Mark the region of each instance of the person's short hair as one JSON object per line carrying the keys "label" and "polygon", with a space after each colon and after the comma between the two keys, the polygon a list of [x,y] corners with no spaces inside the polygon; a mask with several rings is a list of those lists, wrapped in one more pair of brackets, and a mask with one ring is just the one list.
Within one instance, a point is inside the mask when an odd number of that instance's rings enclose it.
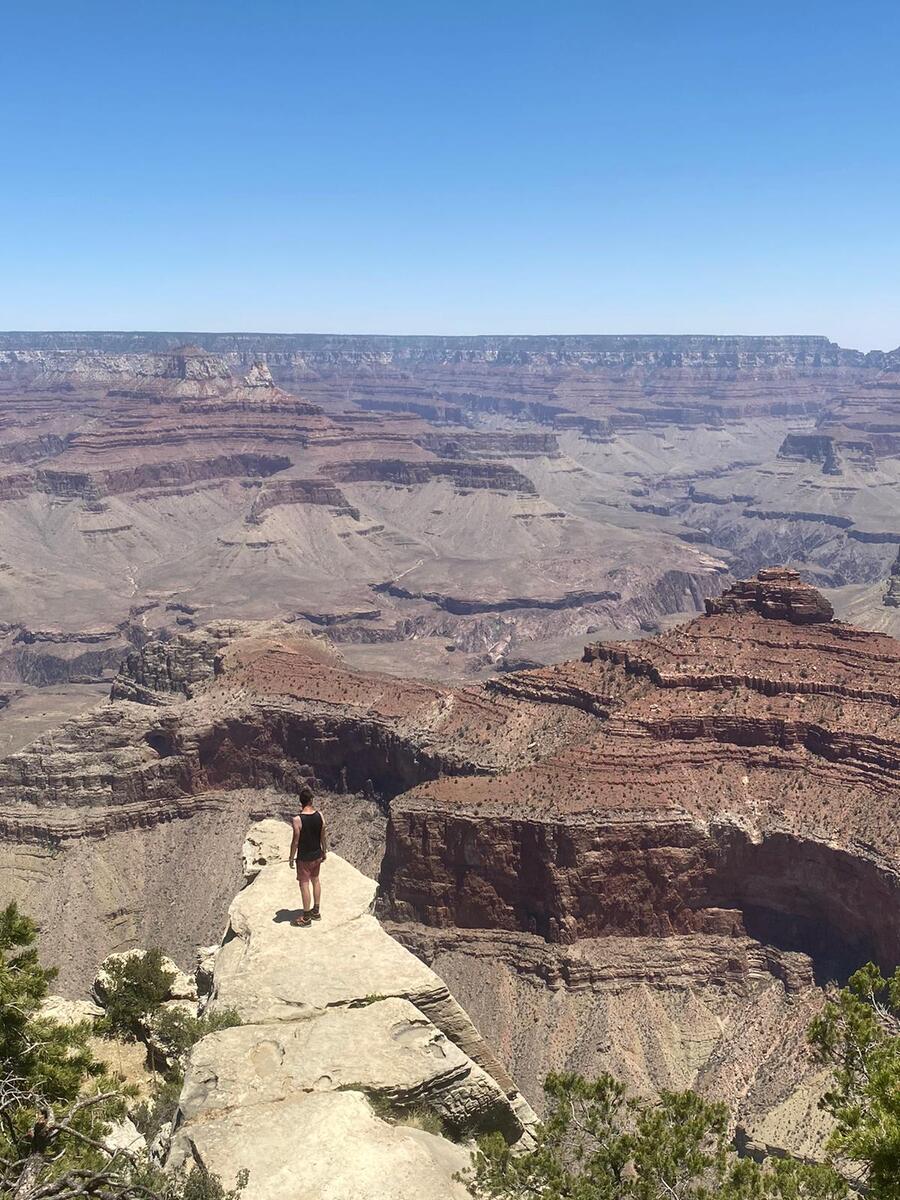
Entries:
{"label": "person's short hair", "polygon": [[308,785],[304,784],[299,788],[298,796],[302,804],[304,805],[312,802],[313,798],[313,794],[312,790]]}

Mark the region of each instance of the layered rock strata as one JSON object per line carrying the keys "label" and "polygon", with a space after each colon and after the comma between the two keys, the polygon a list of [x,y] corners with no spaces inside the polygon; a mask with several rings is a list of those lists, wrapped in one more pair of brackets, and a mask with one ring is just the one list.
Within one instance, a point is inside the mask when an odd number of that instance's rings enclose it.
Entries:
{"label": "layered rock strata", "polygon": [[694,1088],[729,1105],[744,1136],[755,1144],[820,1157],[830,1122],[817,1106],[829,1078],[806,1053],[806,1028],[823,1001],[810,960],[802,953],[777,951],[750,938],[678,934],[665,938],[608,937],[582,940],[572,946],[552,946],[536,935],[475,930],[436,929],[406,922],[387,927],[448,981],[528,1096],[539,1102],[547,1072],[570,1069],[591,1077],[608,1070],[637,1093],[650,1094],[661,1089]]}
{"label": "layered rock strata", "polygon": [[808,624],[830,622],[834,616],[834,609],[816,589],[803,583],[797,571],[781,568],[761,570],[755,580],[739,581],[721,596],[706,600],[706,610],[709,615],[731,612],[754,612],[766,618],[786,620],[795,624]]}
{"label": "layered rock strata", "polygon": [[[301,637],[294,626],[220,624],[145,648],[124,663],[112,702],[61,727],[0,764],[0,816],[7,848],[32,863],[56,855],[41,899],[59,936],[73,943],[78,907],[53,908],[69,861],[95,839],[166,836],[170,863],[179,844],[208,857],[255,810],[288,813],[301,783],[313,784],[334,829],[349,812],[378,813],[387,826],[379,910],[405,942],[440,969],[536,1099],[541,1073],[570,1064],[593,1071],[610,1064],[643,1088],[697,1085],[740,1105],[741,1119],[761,1140],[796,1145],[815,1105],[816,1071],[801,1051],[803,1025],[821,999],[820,984],[875,956],[888,970],[900,960],[900,838],[896,816],[900,642],[824,618],[826,604],[787,571],[771,569],[740,583],[709,614],[643,642],[592,642],[580,660],[512,673],[479,686],[454,687],[353,670],[324,640]],[[116,915],[92,926],[92,962],[125,940]],[[525,1033],[536,1014],[560,1024],[541,1056]],[[142,863],[144,891],[155,896],[170,872],[163,861]],[[144,944],[154,940],[149,910],[126,927]]]}
{"label": "layered rock strata", "polygon": [[[0,334],[0,598],[8,622],[78,634],[102,624],[138,647],[148,636],[216,618],[297,618],[332,630],[361,666],[456,678],[571,656],[593,632],[607,638],[652,632],[703,607],[730,575],[744,577],[772,560],[810,567],[839,611],[872,628],[891,628],[881,588],[896,543],[896,489],[900,484],[896,353],[861,355],[819,338],[363,338],[250,335],[82,334]],[[45,686],[57,678],[50,662],[15,680]],[[396,582],[373,606],[371,588]],[[83,660],[94,681],[104,672]]]}
{"label": "layered rock strata", "polygon": [[[163,338],[138,350],[91,349],[91,339],[61,337],[58,349],[0,350],[0,598],[8,622],[79,636],[102,624],[121,636],[120,656],[149,638],[217,618],[291,618],[339,631],[359,662],[373,667],[396,661],[401,673],[454,676],[502,670],[521,660],[546,661],[597,629],[637,633],[676,613],[697,611],[728,568],[721,558],[653,525],[652,516],[666,507],[650,502],[645,524],[620,497],[621,479],[595,458],[614,437],[614,421],[591,410],[609,399],[606,380],[594,394],[556,395],[579,359],[521,351],[519,368],[470,347],[460,359],[446,353],[328,351],[297,358],[213,351]],[[49,659],[44,665],[24,664],[15,682],[62,683]],[[84,659],[72,678],[98,680],[107,666]],[[664,369],[653,353],[635,360],[637,371]],[[374,606],[371,591],[388,580],[399,585]],[[655,415],[666,420],[675,412],[668,401]],[[625,425],[646,426],[630,409]],[[420,370],[442,377],[417,380]]]}
{"label": "layered rock strata", "polygon": [[[892,917],[900,897],[900,854],[892,808],[900,755],[894,721],[900,708],[900,643],[834,623],[794,626],[824,606],[780,572],[768,571],[724,597],[721,610],[657,639],[629,645],[599,644],[588,648],[577,687],[573,665],[556,684],[554,668],[524,674],[529,692],[611,714],[597,735],[501,777],[443,779],[420,785],[393,801],[382,881],[385,908],[396,917],[433,925],[530,931],[562,944],[610,934],[665,937],[677,933],[749,933],[785,948],[804,948],[838,966],[874,955],[888,966],[900,961],[900,925]],[[631,691],[610,688],[610,668],[632,680]]]}
{"label": "layered rock strata", "polygon": [[[778,925],[778,913],[789,913],[794,940],[803,943],[816,911],[830,924],[835,945],[851,955],[867,947],[890,961],[898,935],[891,921],[898,851],[888,798],[900,758],[895,736],[899,643],[834,622],[794,623],[824,606],[783,572],[771,571],[725,595],[720,610],[654,640],[589,646],[584,661],[510,675],[483,688],[445,688],[350,671],[325,645],[280,630],[223,624],[170,642],[153,642],[128,660],[114,688],[114,701],[0,763],[0,814],[7,837],[58,840],[191,814],[222,788],[274,786],[290,791],[307,777],[336,792],[370,792],[392,805],[383,878],[385,905],[394,914],[432,924],[533,931],[560,942],[618,932],[636,936]],[[888,914],[873,931],[859,892]],[[790,857],[808,864],[802,875],[786,870]]]}
{"label": "layered rock strata", "polygon": [[876,370],[897,357],[873,351],[870,355],[843,349],[823,337],[660,335],[520,335],[447,337],[429,336],[290,334],[140,332],[0,333],[0,347],[9,357],[43,353],[73,354],[98,353],[106,355],[176,353],[187,346],[200,346],[218,355],[240,354],[252,362],[264,355],[267,361],[289,354],[303,355],[316,364],[331,367],[346,364],[497,362],[501,366],[563,362],[583,367],[653,365],[746,367],[751,366],[796,366],[813,371],[828,367],[872,365]]}
{"label": "layered rock strata", "polygon": [[408,486],[425,483],[432,479],[448,478],[456,487],[468,489],[483,488],[529,494],[534,494],[536,490],[533,483],[520,472],[511,467],[501,467],[494,464],[437,459],[420,463],[411,463],[398,460],[372,460],[363,462],[333,466],[330,473],[338,480],[344,482],[388,482]]}
{"label": "layered rock strata", "polygon": [[10,838],[60,841],[188,815],[221,788],[277,786],[292,791],[309,777],[340,792],[366,791],[386,799],[421,779],[448,773],[496,772],[577,737],[598,724],[595,716],[570,708],[562,721],[554,709],[474,687],[458,689],[351,671],[324,641],[302,637],[284,627],[222,624],[169,641],[151,643],[125,661],[113,689],[114,701],[72,721],[0,763],[0,822]]}

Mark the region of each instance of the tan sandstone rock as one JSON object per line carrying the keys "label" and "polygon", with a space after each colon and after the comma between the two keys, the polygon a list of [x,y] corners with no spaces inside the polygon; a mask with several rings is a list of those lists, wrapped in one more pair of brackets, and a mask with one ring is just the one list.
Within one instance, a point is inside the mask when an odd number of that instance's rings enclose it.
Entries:
{"label": "tan sandstone rock", "polygon": [[[181,1124],[174,1139],[170,1161],[176,1166],[192,1157],[230,1182],[244,1166],[250,1171],[246,1200],[315,1196],[328,1200],[354,1200],[377,1196],[390,1200],[462,1199],[468,1192],[453,1176],[469,1164],[469,1150],[456,1142],[482,1130],[499,1129],[511,1144],[529,1138],[534,1115],[502,1071],[492,1072],[493,1055],[438,976],[386,934],[371,912],[376,886],[334,853],[323,867],[323,920],[307,930],[291,927],[290,920],[300,905],[296,879],[286,862],[291,830],[283,822],[265,821],[253,827],[244,848],[245,872],[251,880],[231,905],[229,930],[215,964],[213,1009],[236,1008],[245,1023],[204,1038],[191,1053],[181,1100]],[[304,1172],[282,1147],[292,1144],[298,1129],[303,1129]],[[423,1122],[450,1137],[413,1127]]]}
{"label": "tan sandstone rock", "polygon": [[146,1149],[146,1140],[128,1116],[110,1126],[109,1130],[103,1138],[103,1145],[112,1156],[120,1153],[129,1154],[139,1154]]}
{"label": "tan sandstone rock", "polygon": [[189,1146],[194,1158],[229,1181],[242,1169],[249,1171],[245,1200],[411,1200],[468,1200],[468,1189],[452,1177],[469,1164],[468,1151],[446,1139],[415,1128],[390,1124],[378,1118],[363,1094],[353,1091],[308,1093],[292,1103],[250,1106],[188,1127],[177,1134],[171,1161],[178,1161],[179,1149],[186,1158]]}
{"label": "tan sandstone rock", "polygon": [[92,1023],[104,1012],[99,1006],[88,1000],[82,999],[70,999],[57,995],[47,995],[41,1004],[40,1011],[41,1015],[63,1024],[78,1024],[86,1021]]}

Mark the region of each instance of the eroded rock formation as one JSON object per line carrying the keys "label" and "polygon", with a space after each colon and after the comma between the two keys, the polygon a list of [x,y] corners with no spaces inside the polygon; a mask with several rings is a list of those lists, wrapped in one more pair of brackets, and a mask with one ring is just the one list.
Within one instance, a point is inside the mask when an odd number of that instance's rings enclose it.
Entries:
{"label": "eroded rock formation", "polygon": [[[585,635],[590,627],[637,628],[673,611],[693,610],[716,589],[725,564],[681,541],[571,512],[531,478],[573,470],[549,424],[583,431],[599,422],[558,405],[529,400],[525,413],[497,419],[461,405],[434,400],[434,387],[413,389],[403,374],[388,368],[386,384],[354,378],[341,392],[337,375],[288,370],[275,356],[213,353],[182,341],[125,353],[81,348],[0,351],[0,531],[7,556],[0,565],[0,595],[9,624],[44,627],[76,639],[99,625],[114,631],[115,654],[81,659],[71,679],[97,681],[130,650],[155,635],[206,623],[211,616],[286,617],[328,629],[341,624],[340,640],[355,645],[360,661],[380,662],[378,647],[389,643],[415,661],[426,649],[439,675],[478,672],[515,661],[517,645]],[[65,682],[65,672],[46,650],[7,659],[11,681],[41,686]],[[522,597],[528,612],[492,631],[478,617],[519,608]],[[387,581],[396,585],[374,606],[372,592]],[[607,564],[598,583],[597,561]],[[358,369],[371,371],[364,354]]]}
{"label": "eroded rock formation", "polygon": [[[59,955],[77,926],[92,963],[127,940],[178,942],[152,935],[161,893],[182,896],[193,941],[208,941],[229,882],[218,870],[225,838],[235,839],[250,814],[289,814],[299,784],[313,784],[341,849],[380,878],[380,913],[396,936],[445,976],[534,1103],[545,1071],[567,1064],[592,1072],[611,1066],[638,1088],[698,1086],[735,1104],[749,1136],[813,1151],[822,1127],[813,1120],[821,1079],[802,1049],[804,1026],[821,1001],[821,983],[874,956],[888,969],[900,960],[900,844],[895,806],[900,757],[900,642],[825,618],[825,602],[788,572],[771,570],[741,584],[707,615],[643,642],[591,643],[580,660],[506,674],[481,686],[453,687],[352,670],[326,641],[300,636],[295,627],[223,622],[145,647],[122,666],[113,700],[0,762],[0,814],[12,887],[48,915],[48,946]],[[148,851],[137,874],[122,849],[137,828]],[[63,981],[75,986],[83,968],[67,954]],[[360,831],[385,830],[385,853]],[[210,862],[195,889],[190,863]],[[91,892],[101,886],[129,915]],[[78,869],[81,891],[62,885]]]}
{"label": "eroded rock formation", "polygon": [[[359,666],[449,678],[488,674],[574,655],[589,636],[619,637],[657,630],[771,560],[809,566],[839,612],[873,628],[900,629],[883,600],[883,582],[897,543],[895,494],[898,483],[897,355],[846,352],[821,338],[358,338],[182,334],[0,334],[0,595],[7,624],[77,637],[100,628],[116,632],[108,653],[65,666],[49,646],[5,659],[11,682],[39,688],[101,681],[124,655],[150,638],[218,619],[291,619],[329,631]],[[17,696],[3,720],[8,725],[27,705]]]}
{"label": "eroded rock formation", "polygon": [[707,614],[754,612],[768,619],[786,620],[795,624],[810,624],[832,621],[834,614],[832,606],[816,589],[803,583],[797,571],[784,568],[771,568],[760,571],[755,579],[739,581],[720,596],[706,601]]}
{"label": "eroded rock formation", "polygon": [[[615,934],[649,936],[765,927],[773,939],[781,922],[799,945],[818,919],[828,931],[832,949],[843,947],[849,958],[874,952],[887,963],[900,960],[900,929],[889,915],[896,907],[900,853],[889,813],[892,782],[900,762],[894,723],[899,706],[899,643],[825,620],[824,601],[787,572],[771,570],[737,587],[706,616],[659,638],[631,644],[600,643],[587,648],[584,664],[530,672],[493,687],[610,715],[592,738],[504,775],[423,783],[394,800],[382,880],[386,905],[396,915],[428,924],[531,931],[558,942]],[[857,895],[868,890],[884,918],[875,929]]]}

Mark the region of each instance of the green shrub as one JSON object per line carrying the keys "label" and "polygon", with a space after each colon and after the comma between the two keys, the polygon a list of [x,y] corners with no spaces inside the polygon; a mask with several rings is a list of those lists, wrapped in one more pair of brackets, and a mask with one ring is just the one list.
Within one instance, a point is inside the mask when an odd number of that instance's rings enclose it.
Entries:
{"label": "green shrub", "polygon": [[867,1193],[871,1200],[895,1200],[900,1194],[900,968],[887,980],[872,962],[853,974],[847,986],[834,994],[810,1028],[810,1040],[821,1062],[833,1068],[833,1082],[821,1104],[836,1122],[829,1146],[839,1154],[862,1165]]}
{"label": "green shrub", "polygon": [[149,1098],[135,1106],[129,1114],[135,1126],[149,1144],[155,1139],[165,1124],[173,1122],[177,1112],[184,1077],[179,1073],[175,1073],[169,1078],[158,1080]]}
{"label": "green shrub", "polygon": [[97,1024],[98,1030],[107,1035],[133,1041],[143,1038],[147,1020],[159,1010],[169,993],[176,974],[164,967],[162,951],[152,947],[145,954],[136,954],[123,959],[111,961],[106,969],[108,980],[104,1002],[105,1015]]}
{"label": "green shrub", "polygon": [[154,1037],[166,1047],[172,1057],[183,1057],[196,1042],[209,1034],[240,1025],[242,1020],[236,1010],[231,1009],[195,1016],[173,1006],[159,1009],[153,1016],[150,1023]]}
{"label": "green shrub", "polygon": [[458,1140],[456,1132],[448,1127],[437,1112],[426,1104],[421,1102],[408,1104],[402,1104],[383,1095],[373,1093],[368,1095],[369,1104],[376,1116],[387,1123],[407,1126],[452,1140]]}
{"label": "green shrub", "polygon": [[[226,1189],[219,1177],[196,1165],[173,1172],[163,1170],[144,1160],[142,1164],[133,1170],[128,1193],[119,1195],[115,1200],[239,1200],[248,1180],[248,1174],[245,1169],[239,1173],[235,1189]],[[110,1200],[106,1194],[101,1194],[97,1200]],[[70,1200],[80,1200],[73,1196]]]}
{"label": "green shrub", "polygon": [[708,1102],[693,1092],[663,1092],[657,1101],[628,1097],[623,1085],[606,1074],[591,1082],[576,1074],[552,1074],[546,1080],[547,1112],[535,1149],[517,1156],[497,1132],[479,1140],[467,1182],[472,1195],[508,1200],[538,1197],[542,1200],[744,1200],[842,1200],[849,1195],[845,1181],[830,1168],[783,1159],[766,1166],[736,1156],[728,1141],[729,1114],[724,1104]]}
{"label": "green shrub", "polygon": [[208,1034],[240,1024],[240,1017],[234,1009],[197,1017],[178,1006],[165,1004],[175,975],[164,966],[164,956],[158,948],[152,948],[144,954],[110,962],[108,967],[104,1017],[97,1022],[97,1029],[106,1036],[146,1042],[150,1067],[172,1080],[179,1073],[181,1061],[194,1044]]}
{"label": "green shrub", "polygon": [[37,926],[12,903],[0,912],[0,1196],[26,1200],[237,1200],[246,1180],[246,1173],[229,1192],[216,1177],[198,1169],[166,1174],[145,1155],[108,1155],[101,1145],[113,1122],[123,1117],[133,1090],[122,1087],[94,1058],[89,1045],[90,1023],[65,1025],[40,1015],[40,1006],[56,973],[41,966],[37,955]]}
{"label": "green shrub", "polygon": [[[70,1161],[95,1165],[98,1151],[91,1145],[125,1109],[125,1097],[90,1052],[88,1040],[91,1031],[88,1024],[63,1025],[40,1015],[40,1006],[56,973],[40,966],[37,951],[37,926],[11,903],[0,914],[0,1157],[0,1164],[15,1163],[45,1143],[53,1147],[59,1161],[46,1165],[51,1176]],[[69,1114],[62,1127],[59,1113]]]}

